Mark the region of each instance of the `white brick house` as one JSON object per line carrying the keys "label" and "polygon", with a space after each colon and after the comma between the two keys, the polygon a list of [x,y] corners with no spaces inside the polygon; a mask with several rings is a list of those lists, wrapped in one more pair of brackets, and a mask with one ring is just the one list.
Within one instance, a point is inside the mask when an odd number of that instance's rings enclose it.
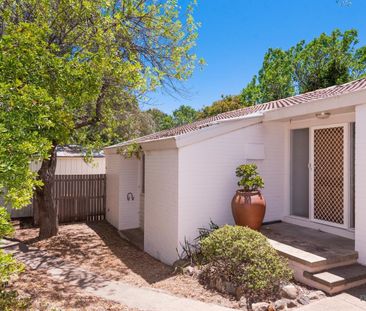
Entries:
{"label": "white brick house", "polygon": [[177,251],[185,238],[190,239],[197,237],[197,228],[207,225],[210,220],[218,224],[233,224],[230,203],[236,189],[235,167],[244,163],[256,163],[265,182],[263,193],[267,201],[266,222],[279,220],[306,227],[313,228],[355,240],[355,248],[359,255],[359,263],[366,263],[366,78],[353,82],[226,113],[174,129],[153,134],[136,140],[142,147],[144,154],[142,159],[125,159],[117,151],[131,141],[105,148],[107,183],[107,220],[119,230],[142,228],[144,232],[144,250],[161,261],[170,264],[177,259]]}

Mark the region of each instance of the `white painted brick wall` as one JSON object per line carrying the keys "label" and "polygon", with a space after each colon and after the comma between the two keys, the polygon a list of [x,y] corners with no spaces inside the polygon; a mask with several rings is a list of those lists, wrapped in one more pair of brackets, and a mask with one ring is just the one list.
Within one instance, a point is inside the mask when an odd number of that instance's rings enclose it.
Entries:
{"label": "white painted brick wall", "polygon": [[106,160],[106,218],[108,222],[118,229],[119,225],[119,184],[120,168],[121,156],[114,154],[106,154],[105,158]]}
{"label": "white painted brick wall", "polygon": [[176,249],[178,245],[178,153],[177,149],[172,150],[147,151],[145,154],[145,204],[144,208],[145,212],[144,222],[144,248],[147,253],[167,264],[172,264],[176,259]]}
{"label": "white painted brick wall", "polygon": [[[120,154],[106,154],[106,177],[107,181],[106,192],[107,196],[106,201],[106,206],[107,210],[106,215],[107,221],[120,230],[135,228],[139,227],[140,194],[138,186],[139,160],[137,159],[124,159]],[[134,200],[127,201],[127,194],[130,192],[134,195]]]}
{"label": "white painted brick wall", "polygon": [[[277,220],[282,219],[284,213],[285,199],[285,136],[287,125],[278,122],[272,123],[258,124],[245,128],[195,144],[184,147],[179,150],[179,240],[183,241],[185,237],[191,240],[197,236],[197,228],[207,225],[211,219],[219,225],[234,223],[231,211],[231,200],[237,188],[237,178],[235,174],[235,168],[239,165],[245,163],[256,163],[265,182],[265,188],[263,192],[267,202],[267,209],[265,221]],[[259,147],[254,153],[250,149],[252,144],[258,144],[264,146],[264,160]],[[247,156],[253,157],[253,155],[260,159],[247,159]]]}
{"label": "white painted brick wall", "polygon": [[355,199],[355,248],[359,253],[359,262],[366,265],[366,104],[360,106],[356,106],[356,149],[355,172],[355,190],[356,194]]}

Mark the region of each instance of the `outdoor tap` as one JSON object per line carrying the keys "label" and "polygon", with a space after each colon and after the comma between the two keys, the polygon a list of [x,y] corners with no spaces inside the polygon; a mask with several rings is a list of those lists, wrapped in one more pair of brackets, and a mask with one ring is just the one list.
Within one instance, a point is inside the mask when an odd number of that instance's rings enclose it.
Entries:
{"label": "outdoor tap", "polygon": [[133,201],[134,200],[134,196],[132,192],[128,192],[130,193],[127,193],[127,199],[128,201],[132,200]]}

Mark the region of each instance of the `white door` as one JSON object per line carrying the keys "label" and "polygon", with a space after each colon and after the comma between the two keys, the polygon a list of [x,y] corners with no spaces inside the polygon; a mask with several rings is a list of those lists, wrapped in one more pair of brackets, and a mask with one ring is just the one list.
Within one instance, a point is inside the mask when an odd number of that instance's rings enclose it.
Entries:
{"label": "white door", "polygon": [[315,127],[311,128],[310,159],[310,191],[311,219],[314,221],[340,227],[349,227],[349,192],[350,188],[349,175],[349,124],[337,124],[330,126]]}

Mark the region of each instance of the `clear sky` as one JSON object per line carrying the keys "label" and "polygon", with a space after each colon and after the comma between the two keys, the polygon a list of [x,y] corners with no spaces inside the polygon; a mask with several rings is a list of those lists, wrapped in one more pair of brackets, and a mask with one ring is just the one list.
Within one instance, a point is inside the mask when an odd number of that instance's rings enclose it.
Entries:
{"label": "clear sky", "polygon": [[[169,114],[181,105],[186,104],[198,109],[211,104],[215,100],[220,99],[221,95],[239,94],[242,89],[260,69],[263,57],[268,48],[281,48],[286,49],[303,39],[308,41],[324,32],[329,33],[336,28],[343,30],[354,28],[359,31],[360,44],[366,45],[366,0],[352,0],[351,6],[340,6],[336,0],[198,0],[198,6],[195,13],[195,18],[202,23],[195,52],[208,63],[203,69],[196,69],[191,79],[184,84],[188,92],[185,96],[173,97],[160,91],[150,94],[151,99],[149,105],[143,105],[143,109],[155,107]],[[188,0],[180,0],[181,5],[185,6]]]}

